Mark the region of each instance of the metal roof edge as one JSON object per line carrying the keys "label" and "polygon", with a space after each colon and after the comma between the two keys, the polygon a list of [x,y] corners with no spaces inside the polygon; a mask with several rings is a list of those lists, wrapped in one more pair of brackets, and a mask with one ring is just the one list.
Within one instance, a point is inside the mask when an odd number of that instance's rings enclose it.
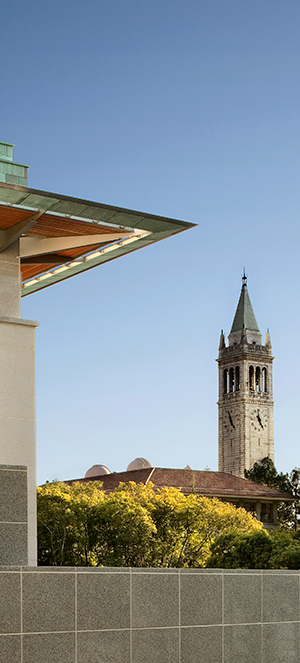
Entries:
{"label": "metal roof edge", "polygon": [[[177,219],[157,215],[137,210],[132,210],[128,208],[116,206],[80,198],[69,196],[62,194],[35,189],[19,185],[0,182],[0,190],[3,188],[23,192],[31,195],[35,195],[43,197],[58,199],[63,201],[81,204],[99,209],[111,210],[112,212],[121,213],[127,213],[132,215],[136,215],[140,217],[162,221],[182,226],[184,228],[189,228],[196,227],[197,224]],[[80,217],[80,213],[76,215]]]}
{"label": "metal roof edge", "polygon": [[[0,157],[0,162],[2,162],[6,164],[9,164],[15,166],[19,166],[27,168],[29,168],[32,166],[28,165],[14,161],[11,160],[3,157]],[[13,186],[17,186],[19,185],[15,185]],[[6,184],[8,183],[3,183]]]}

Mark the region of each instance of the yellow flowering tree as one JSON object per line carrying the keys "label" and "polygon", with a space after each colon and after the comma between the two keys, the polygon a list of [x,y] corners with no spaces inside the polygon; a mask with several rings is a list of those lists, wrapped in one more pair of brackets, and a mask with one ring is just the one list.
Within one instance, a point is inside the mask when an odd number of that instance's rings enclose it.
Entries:
{"label": "yellow flowering tree", "polygon": [[46,565],[68,565],[182,567],[204,567],[211,544],[218,535],[233,531],[247,534],[259,530],[263,527],[252,515],[227,503],[193,494],[186,496],[177,488],[163,488],[155,491],[151,484],[146,485],[133,483],[121,484],[113,493],[107,494],[101,490],[101,483],[91,482],[68,486],[58,481],[38,488],[38,527],[39,563]]}

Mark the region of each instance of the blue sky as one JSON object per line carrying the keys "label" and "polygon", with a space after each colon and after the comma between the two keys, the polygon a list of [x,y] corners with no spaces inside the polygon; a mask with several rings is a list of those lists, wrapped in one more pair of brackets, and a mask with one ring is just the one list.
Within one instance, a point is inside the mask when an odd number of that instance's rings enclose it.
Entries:
{"label": "blue sky", "polygon": [[284,472],[300,464],[298,339],[300,326],[299,288],[300,56],[299,30],[300,4],[293,0],[236,1],[97,0],[53,2],[12,0],[1,7],[1,140],[15,143],[14,160],[30,164],[29,186],[195,222],[198,227],[23,299],[22,317],[39,320],[37,347],[38,482],[82,476],[93,463],[105,463],[111,470],[122,471],[135,456],[148,457],[154,465],[217,469],[217,352],[220,328],[228,335],[239,295],[242,270],[245,265],[254,310],[263,335],[270,326],[274,355],[275,439],[276,465]]}

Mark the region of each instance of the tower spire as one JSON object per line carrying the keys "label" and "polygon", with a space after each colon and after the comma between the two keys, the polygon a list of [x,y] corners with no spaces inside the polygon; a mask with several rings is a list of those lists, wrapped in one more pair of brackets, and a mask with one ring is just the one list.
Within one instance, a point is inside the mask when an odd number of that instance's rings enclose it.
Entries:
{"label": "tower spire", "polygon": [[240,342],[242,332],[248,343],[254,343],[261,344],[262,336],[257,323],[249,295],[247,285],[247,278],[244,268],[242,279],[242,286],[239,300],[229,336],[229,344],[232,345],[233,343]]}
{"label": "tower spire", "polygon": [[245,271],[245,266],[243,269],[242,284],[242,289],[244,286],[247,287],[247,277]]}

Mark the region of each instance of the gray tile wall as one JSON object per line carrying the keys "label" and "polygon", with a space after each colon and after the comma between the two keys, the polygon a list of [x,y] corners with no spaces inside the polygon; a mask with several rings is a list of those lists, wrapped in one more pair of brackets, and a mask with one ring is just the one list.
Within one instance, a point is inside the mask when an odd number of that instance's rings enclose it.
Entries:
{"label": "gray tile wall", "polygon": [[186,569],[134,569],[47,567],[0,567],[0,663],[299,663],[300,607],[300,571],[261,571]]}
{"label": "gray tile wall", "polygon": [[27,468],[23,466],[0,465],[0,565],[28,565],[28,527],[27,504]]}

